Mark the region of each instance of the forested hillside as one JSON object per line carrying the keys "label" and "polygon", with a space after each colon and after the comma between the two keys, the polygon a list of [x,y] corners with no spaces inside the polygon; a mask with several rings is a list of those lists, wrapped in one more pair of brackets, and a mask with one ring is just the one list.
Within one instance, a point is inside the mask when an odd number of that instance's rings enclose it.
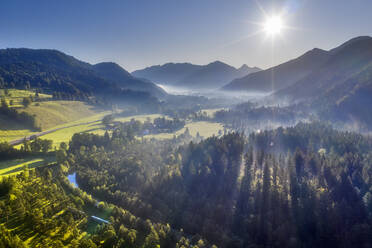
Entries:
{"label": "forested hillside", "polygon": [[[91,96],[96,95],[106,95],[120,97],[120,92],[123,96],[134,97],[131,95],[139,93],[128,91],[129,90],[139,90],[139,84],[145,86],[139,91],[158,96],[165,96],[165,92],[150,82],[145,82],[128,75],[125,77],[116,78],[108,77],[102,70],[106,68],[91,65],[85,62],[80,61],[57,50],[33,49],[19,48],[21,49],[4,49],[0,50],[0,88],[14,88],[23,89],[38,88],[50,93],[57,92],[74,96],[81,99],[87,99]],[[115,66],[115,70],[123,70],[121,67]],[[124,92],[121,88],[125,89]]]}
{"label": "forested hillside", "polygon": [[326,62],[329,57],[329,52],[319,49],[314,49],[309,51],[297,58],[273,67],[247,75],[243,77],[235,79],[225,85],[222,89],[229,91],[239,91],[262,92],[273,92],[288,87],[292,85],[315,70],[321,67],[324,62]]}
{"label": "forested hillside", "polygon": [[[135,140],[134,135],[141,131],[136,123],[132,123],[103,136],[88,134],[74,135],[68,150],[61,149],[58,153],[59,163],[77,172],[77,181],[80,187],[97,198],[129,211],[142,219],[148,219],[157,223],[169,223],[171,227],[183,230],[186,235],[194,235],[204,237],[203,243],[215,244],[220,247],[299,247],[338,247],[367,246],[372,244],[370,235],[372,207],[371,184],[372,171],[370,164],[372,141],[358,134],[341,132],[319,123],[307,124],[300,124],[294,127],[252,134],[248,138],[232,132],[220,138],[213,137],[198,143],[182,144],[180,139],[160,141]],[[180,148],[174,144],[181,144]]]}
{"label": "forested hillside", "polygon": [[372,248],[372,1],[307,1],[303,0],[273,1],[214,1],[73,1],[18,0],[0,2],[0,248],[288,248]]}
{"label": "forested hillside", "polygon": [[[321,66],[289,87],[277,93],[277,95],[291,97],[289,98],[300,100],[311,98],[311,99],[322,98],[332,102],[334,98],[333,94],[342,92],[344,95],[352,91],[352,87],[350,90],[351,82],[356,89],[361,82],[358,81],[358,77],[365,79],[367,77],[366,72],[370,72],[372,61],[372,37],[357,37],[350,40],[338,47],[329,51],[330,56],[326,62]],[[342,97],[339,95],[336,101]],[[326,99],[324,95],[327,95]]]}
{"label": "forested hillside", "polygon": [[108,81],[116,83],[121,88],[134,90],[148,92],[155,96],[159,98],[163,98],[167,95],[165,91],[151,82],[146,80],[133,77],[131,74],[117,64],[110,62],[103,62],[105,63],[94,64],[92,68],[98,75]]}

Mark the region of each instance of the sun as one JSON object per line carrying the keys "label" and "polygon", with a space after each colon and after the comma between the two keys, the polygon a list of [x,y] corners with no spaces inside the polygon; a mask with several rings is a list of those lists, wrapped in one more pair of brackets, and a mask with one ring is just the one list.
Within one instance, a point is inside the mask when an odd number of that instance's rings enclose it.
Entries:
{"label": "sun", "polygon": [[270,16],[272,17],[268,17],[264,24],[264,30],[268,35],[273,36],[280,34],[283,28],[283,21],[281,17],[279,16]]}

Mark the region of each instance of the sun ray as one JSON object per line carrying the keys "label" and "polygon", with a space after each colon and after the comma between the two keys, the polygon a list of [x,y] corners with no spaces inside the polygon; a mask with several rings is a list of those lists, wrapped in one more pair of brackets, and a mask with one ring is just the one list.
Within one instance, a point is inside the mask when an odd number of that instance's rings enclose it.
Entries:
{"label": "sun ray", "polygon": [[266,17],[268,16],[266,11],[265,10],[259,2],[258,0],[255,0],[255,2],[257,6],[263,15]]}

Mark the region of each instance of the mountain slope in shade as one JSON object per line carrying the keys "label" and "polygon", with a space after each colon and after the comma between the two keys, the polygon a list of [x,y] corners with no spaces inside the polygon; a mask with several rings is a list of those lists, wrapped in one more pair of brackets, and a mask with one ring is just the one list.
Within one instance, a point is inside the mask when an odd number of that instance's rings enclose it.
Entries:
{"label": "mountain slope in shade", "polygon": [[314,49],[295,59],[271,68],[247,75],[247,76],[234,80],[230,83],[222,88],[223,90],[240,91],[271,92],[290,86],[319,67],[329,59],[329,52],[319,49]]}
{"label": "mountain slope in shade", "polygon": [[19,88],[23,88],[28,85],[32,87],[44,88],[51,91],[64,92],[72,94],[79,94],[81,93],[90,94],[94,93],[96,89],[104,89],[113,87],[112,83],[108,82],[94,73],[91,69],[91,65],[87,63],[83,62],[56,50],[19,48],[0,49],[0,76],[5,85],[11,86]]}
{"label": "mountain slope in shade", "polygon": [[368,73],[371,73],[372,57],[372,37],[359,37],[353,39],[330,51],[331,56],[323,66],[317,70],[314,71],[291,86],[276,93],[277,96],[286,96],[294,100],[303,100],[315,98],[322,96],[327,96],[327,101],[332,101],[338,98],[345,96],[350,90],[358,85],[362,79],[359,74],[364,75],[368,78]]}
{"label": "mountain slope in shade", "polygon": [[334,119],[338,119],[344,121],[350,121],[357,124],[361,127],[367,127],[372,125],[372,117],[371,113],[372,103],[372,63],[358,74],[351,77],[337,87],[334,87],[326,92],[314,102],[315,107],[321,110],[321,114],[325,116],[330,116]]}
{"label": "mountain slope in shade", "polygon": [[[216,61],[202,67],[201,69],[186,77],[177,83],[177,85],[190,88],[199,89],[217,89],[221,87],[232,80],[232,79],[244,76],[250,73],[250,68],[242,66],[239,70],[229,65],[219,61]],[[251,71],[255,71],[253,68]]]}
{"label": "mountain slope in shade", "polygon": [[153,95],[157,97],[161,98],[165,97],[166,93],[165,91],[151,82],[144,79],[135,78],[127,71],[121,67],[117,64],[112,62],[104,62],[93,65],[93,70],[101,77],[111,82],[115,83],[120,87],[125,89],[129,89],[139,91],[149,92]]}
{"label": "mountain slope in shade", "polygon": [[278,99],[286,98],[291,101],[308,103],[310,109],[316,111],[322,119],[352,124],[354,128],[357,127],[366,130],[372,125],[372,116],[370,113],[372,106],[372,38],[363,36],[355,38],[329,51],[331,55],[327,62],[320,68],[314,71],[290,87],[280,90],[272,95]]}
{"label": "mountain slope in shade", "polygon": [[[117,93],[122,89],[147,92],[153,95],[165,94],[165,92],[158,88],[156,85],[133,78],[130,74],[117,65],[110,73],[104,73],[104,69],[108,66],[93,66],[90,64],[79,60],[73,57],[56,50],[42,49],[12,48],[13,49],[0,49],[0,82],[5,87],[11,87],[24,88],[24,86],[42,88],[52,92],[61,92],[74,95],[89,95],[94,94]],[[108,75],[115,70],[114,75]],[[110,67],[114,67],[109,63]],[[128,80],[120,80],[124,78]]]}
{"label": "mountain slope in shade", "polygon": [[140,78],[145,78],[156,83],[168,85],[176,85],[178,81],[182,80],[185,77],[201,69],[203,67],[200,65],[196,65],[188,63],[167,63],[163,65],[152,66],[141,70],[137,70],[131,73],[134,76]]}
{"label": "mountain slope in shade", "polygon": [[219,61],[215,61],[207,65],[195,65],[187,63],[169,63],[162,66],[155,66],[132,72],[132,75],[143,78],[146,78],[152,81],[162,84],[183,87],[183,88],[202,89],[215,89],[219,88],[235,78],[241,77],[253,72],[261,70],[257,67],[251,68],[245,65],[238,69]]}

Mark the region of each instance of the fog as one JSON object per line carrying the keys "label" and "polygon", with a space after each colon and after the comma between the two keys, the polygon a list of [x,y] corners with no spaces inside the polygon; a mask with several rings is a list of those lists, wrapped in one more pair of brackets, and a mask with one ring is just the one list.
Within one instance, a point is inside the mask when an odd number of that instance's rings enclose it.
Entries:
{"label": "fog", "polygon": [[244,102],[249,101],[258,101],[270,95],[272,93],[254,92],[249,92],[243,91],[239,92],[233,91],[223,91],[216,89],[190,89],[181,87],[166,85],[156,84],[164,90],[169,94],[179,95],[200,96],[206,97],[210,99],[221,99],[221,101],[227,101],[231,104],[235,104]]}

